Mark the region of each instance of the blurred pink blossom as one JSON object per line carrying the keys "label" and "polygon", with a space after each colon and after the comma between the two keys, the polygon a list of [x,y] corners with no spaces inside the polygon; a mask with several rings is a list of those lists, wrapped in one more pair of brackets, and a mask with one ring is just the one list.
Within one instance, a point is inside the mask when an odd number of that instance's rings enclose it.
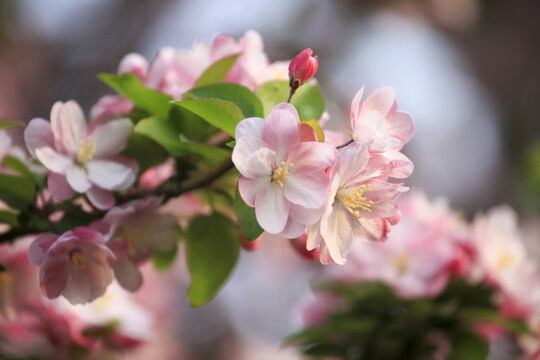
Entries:
{"label": "blurred pink blossom", "polygon": [[30,246],[28,254],[30,262],[34,265],[40,267],[40,284],[45,295],[51,299],[63,295],[71,304],[79,304],[92,301],[103,295],[107,287],[113,279],[113,272],[108,262],[114,259],[114,255],[106,245],[103,235],[97,231],[87,227],[77,227],[72,231],[68,231],[60,236],[52,234],[45,234],[36,239]]}
{"label": "blurred pink blossom", "polygon": [[149,196],[143,199],[137,199],[110,210],[103,219],[93,222],[90,226],[104,234],[108,245],[115,252],[116,258],[111,264],[117,280],[121,286],[130,291],[135,291],[141,286],[143,279],[137,265],[148,259],[153,251],[160,251],[165,252],[173,249],[178,237],[175,232],[176,218],[172,215],[157,212],[162,203],[160,198]]}

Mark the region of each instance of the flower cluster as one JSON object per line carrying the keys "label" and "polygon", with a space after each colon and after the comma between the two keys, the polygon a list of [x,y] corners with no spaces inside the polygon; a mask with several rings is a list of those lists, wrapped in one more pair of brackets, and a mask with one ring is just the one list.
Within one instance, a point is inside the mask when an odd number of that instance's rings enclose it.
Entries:
{"label": "flower cluster", "polygon": [[[49,355],[69,358],[71,347],[90,349],[97,343],[86,335],[98,333],[110,347],[127,348],[145,336],[130,335],[129,329],[106,322],[118,320],[95,312],[113,293],[136,292],[144,286],[142,267],[151,262],[159,271],[173,265],[178,253],[185,257],[191,280],[186,296],[194,307],[212,301],[235,266],[240,249],[257,250],[263,231],[282,237],[305,257],[326,263],[344,264],[353,245],[365,241],[384,241],[401,216],[395,201],[407,188],[390,180],[409,177],[414,165],[400,152],[414,132],[411,116],[398,110],[393,90],[381,87],[362,101],[362,89],[352,100],[349,130],[340,134],[321,129],[328,119],[319,85],[313,78],[318,68],[318,59],[310,48],[299,53],[291,62],[270,62],[263,50],[261,35],[251,30],[239,39],[221,34],[210,43],[198,42],[189,50],[161,49],[151,63],[135,52],[123,57],[115,74],[103,74],[99,78],[119,93],[102,97],[92,108],[88,117],[75,100],[53,104],[49,119],[33,118],[21,133],[25,143],[18,147],[4,128],[23,129],[23,122],[11,121],[0,129],[0,225],[0,242],[14,242],[22,235],[32,235],[32,243],[16,256],[2,255],[7,245],[0,245],[0,351],[5,347],[4,337],[16,346],[5,353],[16,354],[23,342],[16,338],[16,325],[40,341],[47,335],[61,343]],[[21,278],[30,271],[35,284],[30,292]],[[54,334],[33,331],[49,327]]]}
{"label": "flower cluster", "polygon": [[288,238],[298,237],[307,230],[307,251],[318,247],[322,262],[344,264],[354,241],[385,241],[390,230],[390,226],[397,223],[400,217],[395,201],[399,194],[407,190],[404,186],[389,181],[389,177],[402,178],[410,175],[414,165],[400,151],[414,131],[412,120],[408,114],[398,111],[394,93],[390,88],[380,88],[360,103],[362,89],[355,97],[351,106],[352,141],[337,149],[332,144],[319,142],[305,130],[294,107],[283,103],[276,106],[265,120],[261,118],[248,118],[238,123],[235,136],[237,142],[231,158],[242,175],[238,184],[240,194],[247,205],[255,208],[257,220],[265,231]]}
{"label": "flower cluster", "polygon": [[[499,315],[503,320],[498,320],[494,314],[489,317],[474,316],[470,318],[478,334],[489,339],[510,333],[516,329],[504,327],[510,319],[521,319],[534,334],[540,334],[540,271],[535,261],[528,253],[523,233],[519,231],[516,213],[509,206],[502,206],[492,209],[486,214],[479,213],[471,223],[449,208],[446,201],[442,199],[431,201],[421,192],[415,191],[399,200],[403,218],[395,227],[386,243],[354,243],[346,266],[332,268],[323,277],[324,282],[335,282],[349,286],[367,286],[377,283],[382,283],[389,287],[405,307],[417,300],[422,301],[431,300],[433,308],[456,295],[455,303],[457,315],[466,309],[468,301],[473,301],[479,314],[482,306],[498,308]],[[331,293],[321,293],[315,301],[304,308],[304,317],[307,324],[313,326],[323,325],[333,312],[343,311],[340,297]],[[467,292],[475,293],[474,287],[487,288],[496,296],[467,300]],[[463,293],[454,285],[458,278],[471,288],[463,288]],[[413,320],[421,322],[420,315],[411,311],[410,317],[419,316]],[[531,347],[535,352],[540,346],[536,340]],[[531,340],[530,332],[524,338]]]}

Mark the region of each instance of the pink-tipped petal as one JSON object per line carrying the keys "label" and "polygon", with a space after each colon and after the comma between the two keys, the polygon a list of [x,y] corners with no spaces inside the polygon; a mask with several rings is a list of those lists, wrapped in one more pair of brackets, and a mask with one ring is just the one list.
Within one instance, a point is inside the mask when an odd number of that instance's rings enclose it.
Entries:
{"label": "pink-tipped petal", "polygon": [[354,120],[358,118],[359,114],[360,106],[360,102],[363,95],[364,90],[364,86],[362,86],[357,92],[353,98],[351,105],[350,111],[351,125],[354,129]]}
{"label": "pink-tipped petal", "polygon": [[395,116],[388,120],[391,129],[390,131],[390,135],[400,140],[401,147],[407,143],[410,139],[414,133],[414,123],[412,118],[410,114],[403,112],[397,112]]}
{"label": "pink-tipped petal", "polygon": [[148,63],[146,59],[141,55],[137,53],[130,53],[126,55],[121,61],[118,67],[118,74],[125,73],[130,73],[136,76],[141,80],[145,80],[144,79],[148,70]]}
{"label": "pink-tipped petal", "polygon": [[287,161],[292,162],[296,168],[307,166],[322,167],[325,168],[331,166],[336,160],[338,156],[338,152],[334,146],[326,143],[308,142],[304,142],[295,145],[291,147],[287,154]]}
{"label": "pink-tipped petal", "polygon": [[46,258],[46,253],[53,243],[57,240],[59,236],[54,234],[44,234],[33,241],[29,248],[28,253],[28,258],[31,264],[37,266],[41,266]]}
{"label": "pink-tipped petal", "polygon": [[265,183],[261,179],[257,180],[253,180],[245,177],[240,177],[238,182],[239,192],[242,198],[247,205],[251,207],[255,207],[255,200],[257,193]]}
{"label": "pink-tipped petal", "polygon": [[52,172],[48,175],[48,188],[50,193],[54,200],[62,202],[69,199],[75,195],[75,193],[67,181],[66,176]]}
{"label": "pink-tipped petal", "polygon": [[326,173],[322,172],[317,168],[303,167],[305,168],[295,169],[294,174],[290,174],[284,185],[284,192],[285,196],[290,202],[304,207],[310,209],[316,209],[322,207],[328,196],[329,179]]}
{"label": "pink-tipped petal", "polygon": [[54,258],[48,258],[42,266],[40,277],[40,284],[46,296],[51,299],[60,296],[67,286],[69,273],[68,269],[69,265],[64,259],[56,257]]}
{"label": "pink-tipped petal", "polygon": [[387,86],[385,86],[376,90],[372,93],[367,96],[361,107],[362,112],[378,111],[382,116],[386,117],[396,111],[397,107],[397,103],[395,99],[395,93],[393,89]]}

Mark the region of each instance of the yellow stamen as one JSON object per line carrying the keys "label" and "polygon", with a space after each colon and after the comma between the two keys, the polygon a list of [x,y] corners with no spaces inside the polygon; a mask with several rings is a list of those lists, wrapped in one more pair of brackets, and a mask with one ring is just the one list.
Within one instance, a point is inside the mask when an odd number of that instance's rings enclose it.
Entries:
{"label": "yellow stamen", "polygon": [[95,146],[91,138],[89,137],[84,138],[86,139],[80,140],[77,160],[79,164],[83,164],[92,159],[93,156],[95,152]]}
{"label": "yellow stamen", "polygon": [[294,163],[286,163],[282,160],[279,167],[274,170],[272,174],[272,181],[274,180],[278,183],[281,188],[283,188],[284,184],[283,182],[287,180],[288,180],[289,167],[294,167]]}
{"label": "yellow stamen", "polygon": [[72,251],[71,251],[69,255],[71,264],[76,268],[79,268],[84,267],[85,263],[85,258],[81,251],[77,249]]}
{"label": "yellow stamen", "polygon": [[345,207],[350,213],[358,217],[360,213],[358,209],[366,211],[371,212],[371,206],[373,205],[373,201],[369,200],[363,196],[364,192],[370,192],[371,190],[370,185],[361,185],[355,188],[349,189],[342,189],[338,190],[336,197]]}
{"label": "yellow stamen", "polygon": [[409,258],[405,255],[398,255],[394,260],[395,265],[397,269],[398,273],[400,273],[400,274],[405,272],[409,266]]}
{"label": "yellow stamen", "polygon": [[507,268],[516,263],[516,257],[509,253],[505,253],[500,255],[496,263],[496,268],[499,270],[503,270]]}

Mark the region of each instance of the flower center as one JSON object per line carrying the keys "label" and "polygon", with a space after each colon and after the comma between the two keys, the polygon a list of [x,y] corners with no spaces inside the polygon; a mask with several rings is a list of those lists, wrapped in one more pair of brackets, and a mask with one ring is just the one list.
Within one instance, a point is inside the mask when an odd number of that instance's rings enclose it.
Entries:
{"label": "flower center", "polygon": [[151,242],[149,235],[149,231],[146,227],[142,226],[138,226],[134,227],[122,227],[115,236],[116,239],[128,240],[130,245],[128,250],[128,254],[132,257],[136,257],[139,253],[143,253],[149,249]]}
{"label": "flower center", "polygon": [[272,174],[272,181],[274,181],[275,180],[278,184],[282,189],[284,185],[283,182],[289,179],[288,178],[287,176],[289,171],[289,167],[294,167],[294,163],[285,163],[283,160],[280,164],[280,166],[275,169]]}
{"label": "flower center", "polygon": [[504,253],[499,256],[496,263],[496,268],[500,271],[505,269],[511,266],[516,263],[517,260],[516,257],[509,253]]}
{"label": "flower center", "polygon": [[91,137],[86,137],[85,139],[81,140],[80,140],[77,160],[79,164],[83,164],[92,159],[93,156],[95,152],[95,146],[93,142],[92,141]]}
{"label": "flower center", "polygon": [[363,196],[364,192],[370,192],[371,190],[370,185],[361,185],[354,188],[346,189],[342,189],[338,190],[336,197],[345,207],[350,213],[358,217],[360,213],[358,209],[366,211],[371,212],[371,206],[373,205],[373,201],[369,200]]}
{"label": "flower center", "polygon": [[77,249],[75,249],[69,253],[70,261],[72,265],[76,268],[80,268],[84,266],[85,264],[85,258],[81,251]]}
{"label": "flower center", "polygon": [[399,274],[402,274],[408,269],[409,265],[409,258],[405,255],[402,254],[395,257],[394,262],[395,265]]}

